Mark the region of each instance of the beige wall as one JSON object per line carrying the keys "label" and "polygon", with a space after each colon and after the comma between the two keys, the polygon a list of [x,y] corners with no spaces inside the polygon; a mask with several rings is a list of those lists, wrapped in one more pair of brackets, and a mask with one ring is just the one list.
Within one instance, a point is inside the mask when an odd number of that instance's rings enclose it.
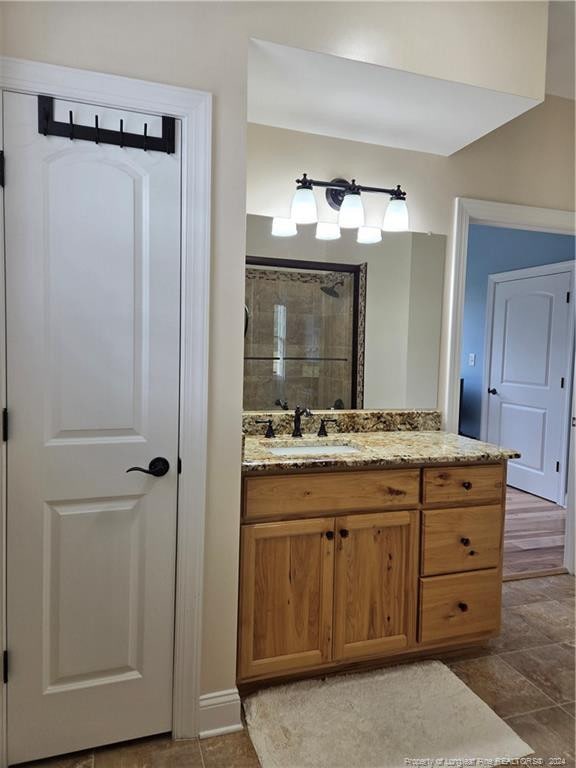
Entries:
{"label": "beige wall", "polygon": [[[539,98],[543,91],[547,4],[543,3],[404,3],[142,3],[4,3],[3,39],[0,48],[6,55],[118,74],[206,90],[214,94],[213,248],[211,305],[208,512],[207,518],[202,691],[226,690],[234,685],[236,621],[242,367],[242,322],[245,216],[246,61],[249,36],[452,79],[457,68],[459,81]],[[376,176],[398,176],[411,191],[411,197],[434,210],[419,221],[447,222],[448,186],[435,158],[418,157],[395,166],[384,155]],[[276,164],[271,145],[267,148],[275,164],[273,187],[283,182],[294,160]],[[514,154],[503,166],[505,172],[519,174],[518,191],[526,198],[523,182],[527,172],[514,166]],[[498,196],[503,177],[499,171],[492,180],[491,197]],[[469,169],[463,162],[462,172],[485,173],[475,162]],[[534,152],[534,161],[543,166],[539,150],[529,147],[525,155]],[[550,194],[555,199],[561,195],[554,180]],[[435,174],[443,191],[437,200]],[[553,178],[550,172],[538,181],[545,183]],[[439,224],[425,228],[445,231]]]}
{"label": "beige wall", "polygon": [[[545,102],[449,157],[396,149],[250,124],[248,131],[247,209],[250,214],[271,215],[287,215],[295,179],[303,171],[316,178],[355,177],[361,185],[392,186],[398,183],[407,191],[412,231],[447,234],[450,230],[454,197],[460,196],[505,202],[570,210],[574,208],[574,101],[548,95]],[[377,196],[365,196],[367,224],[379,225],[385,203]]]}

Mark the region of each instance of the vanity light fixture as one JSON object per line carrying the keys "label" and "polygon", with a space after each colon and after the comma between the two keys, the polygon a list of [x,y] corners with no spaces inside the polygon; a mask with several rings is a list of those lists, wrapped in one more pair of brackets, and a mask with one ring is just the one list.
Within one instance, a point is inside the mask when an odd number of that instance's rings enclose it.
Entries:
{"label": "vanity light fixture", "polygon": [[367,226],[363,226],[358,229],[357,238],[357,242],[361,244],[374,244],[382,241],[382,232],[379,227]]}
{"label": "vanity light fixture", "polygon": [[272,235],[279,237],[290,237],[297,234],[297,227],[295,222],[291,218],[281,217],[274,217],[272,223]]}
{"label": "vanity light fixture", "polygon": [[307,175],[303,174],[302,178],[297,181],[297,189],[292,200],[291,209],[291,220],[297,224],[305,224],[316,223],[318,219],[316,202],[311,181],[307,179]]}
{"label": "vanity light fixture", "polygon": [[335,240],[341,238],[340,226],[335,222],[318,222],[316,226],[316,239],[323,240]]}
{"label": "vanity light fixture", "polygon": [[383,231],[399,232],[409,230],[409,215],[404,193],[400,194],[400,189],[398,194],[391,197],[386,210],[382,227]]}
{"label": "vanity light fixture", "polygon": [[355,229],[364,226],[364,210],[360,195],[360,188],[356,186],[354,179],[344,192],[344,196],[340,205],[338,223],[341,228]]}
{"label": "vanity light fixture", "polygon": [[[296,225],[317,223],[316,239],[338,239],[340,228],[358,229],[357,242],[364,244],[376,243],[381,241],[378,227],[365,227],[364,212],[361,193],[378,193],[388,195],[390,199],[384,216],[382,230],[396,232],[409,231],[409,216],[405,193],[399,184],[394,188],[382,188],[358,185],[353,178],[351,182],[343,178],[335,178],[330,181],[323,181],[309,178],[304,172],[301,178],[296,180],[297,188],[292,200],[290,218],[275,217],[273,221],[272,234],[278,236],[291,236],[296,234]],[[337,225],[332,225],[327,222],[318,222],[318,213],[314,191],[314,187],[324,188],[328,204],[339,213]]]}

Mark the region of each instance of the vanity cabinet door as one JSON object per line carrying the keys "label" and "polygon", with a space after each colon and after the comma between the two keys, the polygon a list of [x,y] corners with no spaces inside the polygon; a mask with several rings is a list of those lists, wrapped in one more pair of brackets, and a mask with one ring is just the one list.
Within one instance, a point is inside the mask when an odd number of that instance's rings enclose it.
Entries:
{"label": "vanity cabinet door", "polygon": [[289,672],[322,664],[331,660],[334,556],[334,518],[317,519],[246,525],[242,530],[239,642],[239,678],[243,679]]}
{"label": "vanity cabinet door", "polygon": [[334,633],[334,660],[347,660],[386,654],[410,647],[415,643],[418,529],[418,511],[401,511],[338,517],[336,521],[336,547]]}

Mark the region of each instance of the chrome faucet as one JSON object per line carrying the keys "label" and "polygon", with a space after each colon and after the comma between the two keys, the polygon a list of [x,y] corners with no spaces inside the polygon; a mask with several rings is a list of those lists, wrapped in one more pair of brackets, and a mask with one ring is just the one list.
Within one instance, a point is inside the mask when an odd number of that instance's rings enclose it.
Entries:
{"label": "chrome faucet", "polygon": [[307,416],[309,417],[313,415],[311,411],[306,407],[297,406],[294,412],[294,426],[293,430],[292,437],[302,437],[301,424],[301,416]]}

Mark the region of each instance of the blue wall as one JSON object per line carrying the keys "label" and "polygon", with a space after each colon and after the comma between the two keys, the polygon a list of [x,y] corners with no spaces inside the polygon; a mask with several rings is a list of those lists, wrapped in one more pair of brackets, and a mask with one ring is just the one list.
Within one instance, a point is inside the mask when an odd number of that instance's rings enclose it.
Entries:
{"label": "blue wall", "polygon": [[[460,429],[462,433],[474,437],[480,438],[481,399],[483,382],[485,319],[488,279],[489,274],[565,261],[574,260],[576,239],[571,236],[485,226],[472,224],[469,232],[461,365],[461,376],[464,380]],[[468,366],[469,353],[476,353],[475,367]]]}

